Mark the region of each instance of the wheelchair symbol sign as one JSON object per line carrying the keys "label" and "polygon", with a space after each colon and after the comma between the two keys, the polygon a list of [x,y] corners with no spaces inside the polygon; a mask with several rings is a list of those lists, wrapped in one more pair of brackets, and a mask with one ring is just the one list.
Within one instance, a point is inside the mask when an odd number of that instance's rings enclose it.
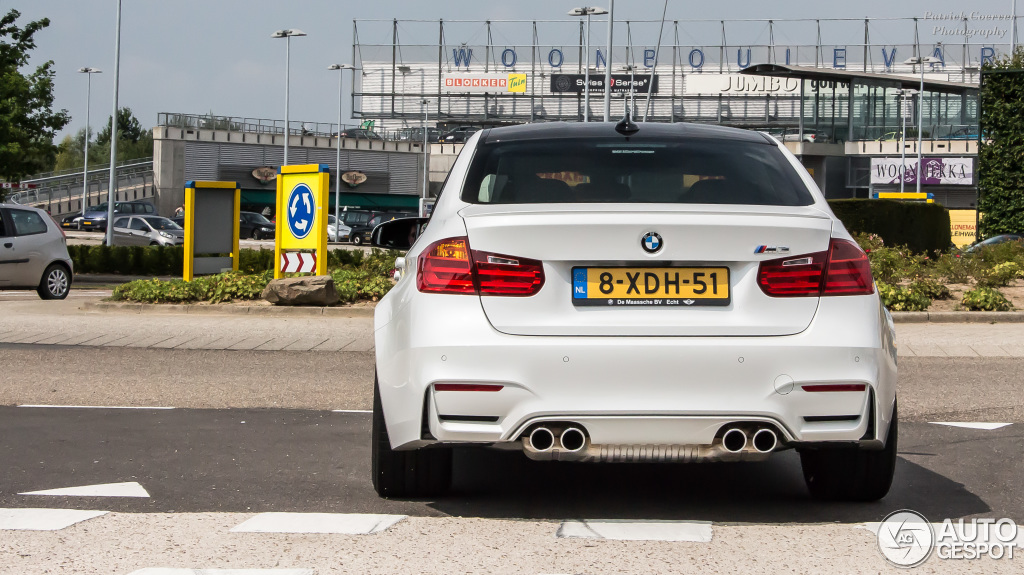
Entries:
{"label": "wheelchair symbol sign", "polygon": [[295,186],[289,195],[286,205],[286,221],[291,234],[297,239],[303,239],[309,234],[313,227],[316,202],[315,196],[307,184],[301,183]]}

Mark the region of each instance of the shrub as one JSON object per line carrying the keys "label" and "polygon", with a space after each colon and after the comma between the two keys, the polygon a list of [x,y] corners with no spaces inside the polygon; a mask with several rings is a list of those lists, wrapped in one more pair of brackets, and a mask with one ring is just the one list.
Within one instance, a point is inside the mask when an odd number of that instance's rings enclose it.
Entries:
{"label": "shrub", "polygon": [[936,254],[946,251],[951,243],[951,230],[948,212],[942,205],[891,200],[844,199],[828,201],[832,210],[851,234],[864,233],[875,233],[889,246],[906,245],[914,253],[930,252]]}
{"label": "shrub", "polygon": [[1013,308],[1008,299],[1000,292],[994,288],[982,286],[964,293],[961,304],[966,309],[974,311],[1011,311]]}
{"label": "shrub", "polygon": [[993,287],[1003,287],[1008,286],[1010,282],[1017,278],[1023,268],[1015,261],[1005,261],[990,267],[981,266],[975,274],[975,279],[978,286]]}
{"label": "shrub", "polygon": [[938,299],[943,300],[948,299],[952,297],[951,293],[947,286],[931,278],[923,277],[909,284],[909,289],[913,292],[918,293],[932,300]]}
{"label": "shrub", "polygon": [[894,285],[907,278],[916,278],[922,276],[929,260],[924,256],[912,254],[906,247],[901,246],[893,248],[879,248],[872,251],[868,254],[873,276],[880,282]]}
{"label": "shrub", "polygon": [[985,64],[982,68],[982,77],[979,107],[985,112],[979,115],[980,129],[985,138],[978,146],[977,174],[979,193],[978,210],[984,213],[979,229],[982,238],[1004,233],[1018,233],[1024,229],[1024,172],[1021,161],[1024,151],[1024,141],[1020,136],[1024,129],[1024,108],[1020,105],[1024,97],[1024,74],[1007,72],[1019,72],[1024,65],[1024,50]]}
{"label": "shrub", "polygon": [[858,244],[866,253],[870,253],[873,251],[884,247],[884,242],[881,237],[873,233],[868,233],[860,232],[852,235]]}
{"label": "shrub", "polygon": [[931,304],[931,299],[925,295],[913,289],[877,282],[878,291],[884,305],[891,311],[925,311]]}
{"label": "shrub", "polygon": [[970,258],[958,257],[954,254],[950,253],[944,253],[935,262],[933,271],[935,275],[949,283],[963,284],[968,282],[972,272]]}

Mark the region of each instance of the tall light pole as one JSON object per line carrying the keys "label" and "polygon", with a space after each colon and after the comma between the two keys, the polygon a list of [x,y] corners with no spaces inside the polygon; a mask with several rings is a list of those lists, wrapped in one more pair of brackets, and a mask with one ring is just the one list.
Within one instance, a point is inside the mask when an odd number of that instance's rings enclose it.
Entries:
{"label": "tall light pole", "polygon": [[428,180],[429,176],[428,167],[428,162],[429,158],[428,151],[428,126],[429,102],[427,99],[423,99],[419,102],[423,108],[424,113],[423,136],[423,142],[424,158],[422,198],[427,199],[429,192],[429,184]]}
{"label": "tall light pole", "polygon": [[923,109],[924,87],[924,65],[928,64],[941,63],[940,59],[932,57],[925,57],[915,56],[905,61],[904,64],[915,65],[920,65],[920,88],[918,102],[918,125],[917,130],[918,134],[917,151],[916,193],[921,193],[921,181],[923,177],[922,167],[923,167],[922,153],[923,137]]}
{"label": "tall light pole", "polygon": [[904,193],[904,187],[906,171],[905,159],[906,157],[906,146],[905,142],[906,132],[906,116],[904,109],[907,98],[912,96],[918,92],[910,89],[899,89],[897,93],[900,99],[900,115],[902,124],[902,128],[900,140],[901,152],[901,166],[899,174],[900,178],[900,193]]}
{"label": "tall light pole", "polygon": [[1011,44],[1010,57],[1012,59],[1016,50],[1017,39],[1016,6],[1016,0],[1011,0],[1011,23],[1010,40]]}
{"label": "tall light pole", "polygon": [[83,188],[81,211],[84,218],[87,202],[87,192],[88,186],[87,182],[88,172],[88,152],[90,133],[91,92],[91,74],[103,72],[97,68],[85,67],[79,69],[78,72],[86,74],[88,79],[87,86],[87,118],[85,131],[84,150]]}
{"label": "tall light pole", "polygon": [[590,48],[590,31],[591,15],[602,15],[609,12],[601,8],[591,7],[582,7],[571,10],[568,14],[572,16],[586,16],[585,45],[586,58],[585,63],[584,111],[583,122],[589,122],[589,100],[590,84],[589,80]]}
{"label": "tall light pole", "polygon": [[297,29],[285,29],[276,31],[272,34],[271,38],[286,38],[286,75],[285,82],[286,86],[285,95],[285,124],[284,129],[285,135],[283,155],[283,165],[288,165],[288,156],[290,133],[289,102],[290,82],[290,38],[294,36],[305,36],[307,34]]}
{"label": "tall light pole", "polygon": [[105,242],[107,246],[113,246],[113,221],[116,196],[115,192],[116,182],[116,167],[118,132],[118,99],[119,77],[120,43],[121,17],[121,0],[117,0],[116,19],[115,46],[114,77],[113,108],[111,119],[110,146],[110,159],[108,193],[108,203],[106,225],[106,235]]}
{"label": "tall light pole", "polygon": [[607,34],[606,57],[606,64],[604,90],[604,122],[610,122],[611,77],[611,72],[613,37],[614,15],[614,0],[609,0],[609,13]]}
{"label": "tall light pole", "polygon": [[335,70],[339,71],[339,95],[338,118],[338,132],[336,135],[336,166],[335,189],[335,241],[340,241],[340,224],[339,217],[340,195],[340,165],[341,137],[343,113],[343,80],[344,70],[353,70],[353,74],[357,68],[349,64],[332,64],[327,70]]}

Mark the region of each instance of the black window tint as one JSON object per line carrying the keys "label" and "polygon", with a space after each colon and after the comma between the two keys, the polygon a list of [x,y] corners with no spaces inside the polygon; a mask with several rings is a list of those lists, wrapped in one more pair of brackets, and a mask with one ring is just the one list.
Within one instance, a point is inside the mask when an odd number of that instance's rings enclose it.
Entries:
{"label": "black window tint", "polygon": [[141,218],[132,218],[130,225],[130,229],[140,231],[149,232],[150,228],[146,224]]}
{"label": "black window tint", "polygon": [[117,218],[114,222],[114,228],[124,228],[128,227],[129,218]]}
{"label": "black window tint", "polygon": [[142,204],[143,208],[143,212],[147,214],[151,214],[155,213],[155,207],[149,204]]}
{"label": "black window tint", "polygon": [[481,145],[476,152],[461,198],[470,203],[513,204],[538,203],[633,203],[781,205],[786,206],[811,205],[813,198],[783,154],[774,146],[761,143],[725,140],[650,140],[630,141],[600,138],[502,142]]}
{"label": "black window tint", "polygon": [[0,237],[5,237],[8,235],[6,231],[5,223],[2,210],[0,210]]}
{"label": "black window tint", "polygon": [[9,214],[14,227],[14,236],[20,236],[37,234],[46,232],[47,228],[46,224],[42,218],[37,212],[17,209],[9,209]]}

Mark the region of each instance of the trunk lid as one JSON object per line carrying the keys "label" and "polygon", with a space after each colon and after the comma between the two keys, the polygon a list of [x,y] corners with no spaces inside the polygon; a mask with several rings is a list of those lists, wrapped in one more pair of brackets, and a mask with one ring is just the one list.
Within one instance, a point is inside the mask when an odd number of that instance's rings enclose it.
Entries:
{"label": "trunk lid", "polygon": [[[780,336],[802,332],[811,322],[817,309],[818,297],[767,297],[756,283],[760,261],[828,250],[832,229],[832,218],[813,206],[770,206],[681,204],[499,205],[475,204],[461,210],[471,249],[539,260],[544,263],[545,283],[538,294],[528,297],[480,296],[481,304],[492,326],[500,332],[517,335],[581,336]],[[717,305],[574,305],[574,269],[591,268],[651,268],[655,274],[676,270],[658,270],[653,268],[694,267],[728,269],[728,302],[716,300]],[[661,247],[653,254],[645,252],[640,241],[649,231],[661,235]],[[788,253],[772,252],[771,247],[788,247]],[[757,253],[759,246],[769,246],[765,253]]]}

